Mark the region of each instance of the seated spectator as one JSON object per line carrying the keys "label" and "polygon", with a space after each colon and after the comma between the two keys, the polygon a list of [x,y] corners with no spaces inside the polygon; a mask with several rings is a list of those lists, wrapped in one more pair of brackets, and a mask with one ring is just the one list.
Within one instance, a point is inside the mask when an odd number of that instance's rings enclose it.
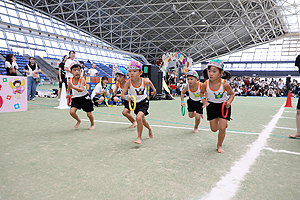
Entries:
{"label": "seated spectator", "polygon": [[7,76],[17,76],[17,74],[16,70],[19,68],[16,62],[16,57],[12,54],[7,54],[6,56],[5,63],[5,67],[7,72]]}
{"label": "seated spectator", "polygon": [[273,89],[273,86],[270,86],[268,92],[268,96],[271,97],[276,97],[275,92]]}

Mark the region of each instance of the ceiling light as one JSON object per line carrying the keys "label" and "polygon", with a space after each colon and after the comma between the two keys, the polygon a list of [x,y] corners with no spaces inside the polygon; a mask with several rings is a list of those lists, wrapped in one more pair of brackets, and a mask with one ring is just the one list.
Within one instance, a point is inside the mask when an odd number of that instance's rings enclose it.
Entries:
{"label": "ceiling light", "polygon": [[204,19],[202,19],[202,22],[206,22],[206,20]]}
{"label": "ceiling light", "polygon": [[195,14],[194,10],[191,14],[192,15],[194,15]]}

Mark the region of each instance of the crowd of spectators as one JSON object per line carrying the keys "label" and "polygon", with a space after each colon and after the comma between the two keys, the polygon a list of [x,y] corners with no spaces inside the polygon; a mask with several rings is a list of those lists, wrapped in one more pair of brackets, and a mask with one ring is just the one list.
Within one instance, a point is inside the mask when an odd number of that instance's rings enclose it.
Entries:
{"label": "crowd of spectators", "polygon": [[[287,96],[289,90],[291,92],[291,96],[296,98],[299,94],[300,88],[300,84],[295,78],[289,82],[285,82],[283,78],[271,78],[249,77],[233,77],[228,81],[231,86],[236,96],[257,96],[272,97],[276,97]],[[172,73],[167,73],[165,77],[166,84],[167,84],[172,95],[173,96],[180,96],[181,91],[185,87],[186,83],[186,78],[183,73],[179,78],[177,72],[173,71]]]}
{"label": "crowd of spectators", "polygon": [[276,97],[287,96],[289,90],[291,91],[291,95],[297,97],[299,93],[300,89],[300,86],[297,80],[294,79],[290,82],[286,82],[281,78],[277,79],[271,78],[249,77],[236,77],[230,79],[229,82],[236,96],[261,96]]}

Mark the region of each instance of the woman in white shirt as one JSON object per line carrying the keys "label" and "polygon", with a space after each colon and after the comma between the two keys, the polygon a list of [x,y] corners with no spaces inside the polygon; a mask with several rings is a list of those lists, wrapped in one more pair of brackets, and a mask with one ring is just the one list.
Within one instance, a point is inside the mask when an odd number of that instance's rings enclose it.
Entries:
{"label": "woman in white shirt", "polygon": [[17,72],[16,71],[18,68],[18,66],[16,62],[16,57],[12,54],[7,54],[5,64],[5,66],[7,73],[8,76],[17,76]]}
{"label": "woman in white shirt", "polygon": [[42,72],[41,71],[38,66],[35,62],[35,60],[33,57],[29,57],[29,63],[25,66],[24,71],[26,73],[27,79],[27,99],[29,100],[33,100],[34,102],[35,93],[36,95],[37,81],[39,80],[39,76],[38,72]]}

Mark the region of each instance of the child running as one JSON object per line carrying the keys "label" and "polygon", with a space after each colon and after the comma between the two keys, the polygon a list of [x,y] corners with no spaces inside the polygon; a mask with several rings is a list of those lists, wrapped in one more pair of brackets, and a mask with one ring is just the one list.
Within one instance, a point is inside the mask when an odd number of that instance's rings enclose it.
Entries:
{"label": "child running", "polygon": [[93,109],[94,111],[92,102],[88,92],[86,88],[86,82],[84,78],[80,76],[81,74],[81,66],[79,63],[75,62],[70,67],[73,77],[69,79],[68,83],[67,98],[71,98],[70,92],[72,88],[72,101],[71,105],[70,114],[77,122],[75,126],[73,127],[78,128],[81,122],[81,121],[77,114],[76,115],[77,109],[82,109],[87,113],[87,117],[88,117],[91,123],[91,128],[90,126],[89,130],[93,130],[95,128],[94,119],[94,118],[92,114]]}
{"label": "child running", "polygon": [[[235,95],[230,86],[224,79],[228,79],[231,77],[230,73],[224,70],[224,65],[222,61],[218,59],[213,59],[207,64],[207,68],[202,72],[205,79],[207,79],[203,85],[201,89],[201,97],[205,97],[204,96],[207,91],[207,99],[203,99],[203,108],[207,107],[207,118],[210,122],[210,126],[212,131],[216,133],[219,129],[217,148],[218,153],[223,153],[225,152],[222,147],[226,132],[226,128],[228,127],[228,121],[230,121],[231,111],[231,104],[233,100]],[[222,115],[222,104],[225,100],[227,102],[225,105],[228,110],[228,114],[225,119]],[[230,95],[228,100],[227,92]],[[224,76],[220,77],[224,72],[225,74]],[[208,106],[207,101],[209,104]]]}
{"label": "child running", "polygon": [[[114,94],[116,95],[112,97],[112,98],[114,102],[118,102],[120,100],[122,92],[123,92],[125,85],[127,77],[127,70],[123,68],[120,68],[115,72],[116,76],[116,80],[117,80],[115,89]],[[123,99],[123,101],[122,103],[125,107],[122,113],[132,124],[129,128],[133,128],[137,126],[137,122],[136,121],[130,113],[129,105],[127,100]]]}
{"label": "child running", "polygon": [[[142,72],[143,74],[142,68],[142,64],[138,61],[131,61],[127,68],[130,79],[126,81],[121,97],[126,100],[130,103],[131,101],[131,95],[135,96],[136,100],[136,108],[134,111],[135,115],[136,113],[136,118],[138,135],[137,140],[133,143],[140,144],[142,140],[142,136],[143,124],[149,131],[149,138],[153,138],[152,128],[151,127],[147,121],[146,122],[145,116],[148,115],[149,102],[146,91],[147,90],[146,85],[149,84],[153,91],[153,96],[157,95],[156,94],[156,90],[151,81],[147,78],[141,78]],[[129,95],[126,95],[126,94],[128,90]]]}
{"label": "child running", "polygon": [[204,119],[203,118],[203,107],[202,109],[203,104],[200,101],[200,96],[201,88],[202,84],[198,80],[199,77],[197,72],[195,71],[190,71],[186,73],[188,85],[182,90],[181,95],[181,106],[184,106],[185,104],[184,99],[184,95],[188,90],[189,94],[189,99],[187,100],[189,116],[191,118],[195,117],[195,120],[194,133],[198,133],[198,127],[200,123],[200,118]]}

